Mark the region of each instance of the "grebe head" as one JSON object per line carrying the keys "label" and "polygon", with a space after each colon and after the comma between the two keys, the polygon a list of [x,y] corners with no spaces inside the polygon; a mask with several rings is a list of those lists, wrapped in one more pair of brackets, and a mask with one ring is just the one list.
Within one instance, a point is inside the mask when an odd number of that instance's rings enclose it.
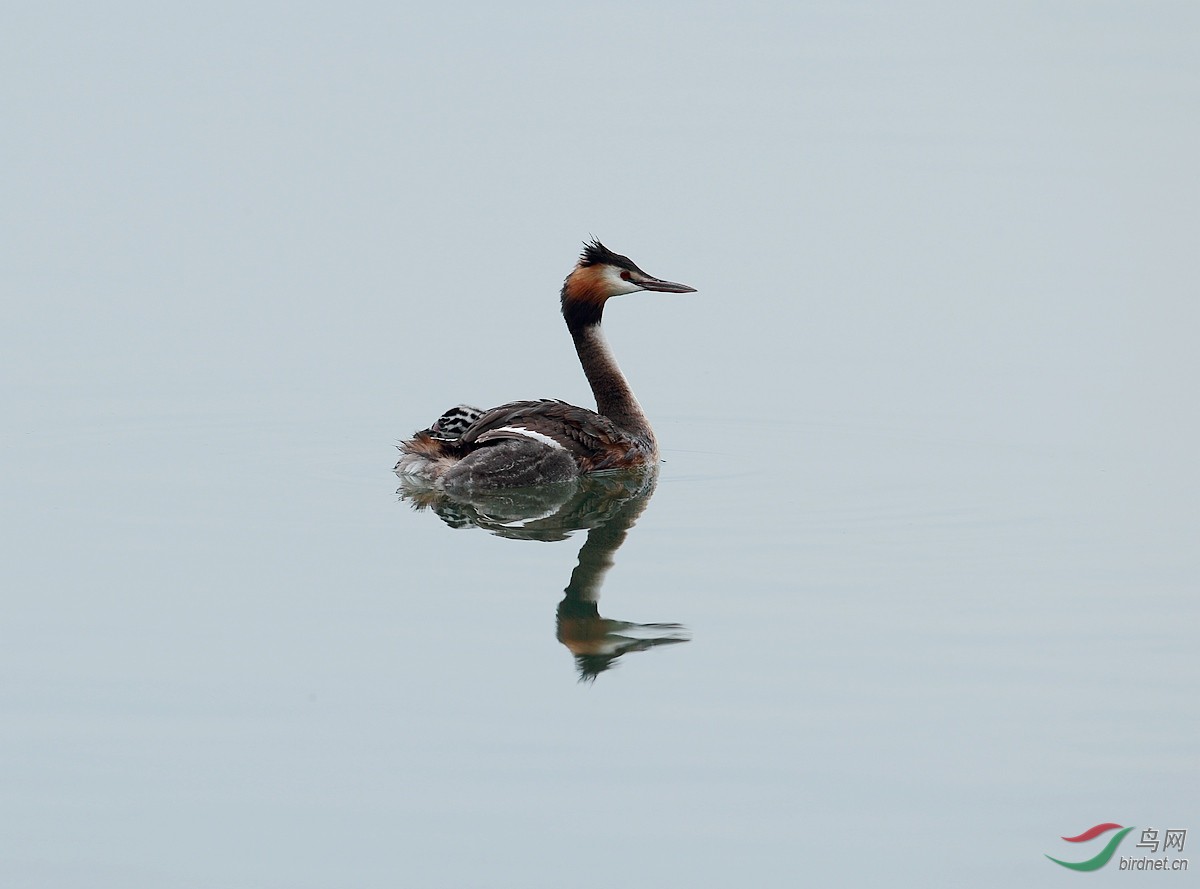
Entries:
{"label": "grebe head", "polygon": [[602,305],[608,298],[644,290],[674,293],[695,292],[695,288],[657,278],[646,273],[627,257],[613,252],[596,240],[584,244],[584,249],[574,269],[564,282],[562,297],[564,309],[570,304]]}

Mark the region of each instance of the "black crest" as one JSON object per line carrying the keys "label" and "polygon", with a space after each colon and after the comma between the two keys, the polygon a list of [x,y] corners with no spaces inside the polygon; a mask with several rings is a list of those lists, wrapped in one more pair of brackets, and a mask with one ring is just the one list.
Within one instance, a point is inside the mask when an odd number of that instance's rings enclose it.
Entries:
{"label": "black crest", "polygon": [[627,257],[613,252],[597,240],[595,239],[585,243],[579,262],[581,266],[586,267],[597,265],[609,265],[628,270],[646,274]]}

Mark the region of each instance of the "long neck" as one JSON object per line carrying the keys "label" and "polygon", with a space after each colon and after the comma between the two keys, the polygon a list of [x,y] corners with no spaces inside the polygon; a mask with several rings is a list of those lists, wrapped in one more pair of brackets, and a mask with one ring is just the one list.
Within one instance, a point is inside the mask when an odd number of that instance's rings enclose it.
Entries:
{"label": "long neck", "polygon": [[653,431],[629,384],[612,355],[601,329],[602,305],[590,306],[586,312],[564,311],[564,316],[573,339],[580,362],[595,397],[598,413],[609,419],[624,431],[647,438],[650,442],[654,441]]}

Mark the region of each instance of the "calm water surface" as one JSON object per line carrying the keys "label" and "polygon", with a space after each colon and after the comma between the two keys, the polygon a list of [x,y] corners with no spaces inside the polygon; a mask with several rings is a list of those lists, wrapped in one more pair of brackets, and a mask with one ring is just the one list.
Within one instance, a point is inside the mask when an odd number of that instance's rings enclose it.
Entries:
{"label": "calm water surface", "polygon": [[[624,4],[380,4],[29,4],[0,30],[5,117],[0,292],[0,886],[27,889],[325,889],[395,887],[1059,886],[1072,881],[1194,883],[1200,826],[1200,509],[1196,243],[1200,224],[1200,8],[1194,4]],[[590,397],[557,310],[558,287],[589,234],[696,295],[621,298],[605,314],[606,331],[664,446],[659,475],[504,499],[457,504],[399,490],[393,445],[455,403]],[[1082,860],[1062,839],[1109,820],[1141,829],[1188,829],[1192,874],[1070,873],[1043,856]]]}
{"label": "calm water surface", "polygon": [[397,491],[387,440],[341,417],[166,412],[159,404],[100,413],[76,403],[76,422],[32,424],[5,437],[7,477],[4,747],[8,763],[5,867],[17,884],[144,886],[494,885],[518,874],[525,885],[611,885],[615,868],[626,885],[767,883],[789,875],[842,883],[964,879],[974,884],[1050,883],[1039,856],[1081,819],[1187,820],[1195,798],[1195,596],[1174,530],[1112,482],[1113,466],[1089,455],[966,440],[845,418],[770,429],[795,443],[795,459],[771,468],[748,466],[731,453],[670,447],[670,441],[721,440],[719,422],[697,418],[660,422],[666,461],[658,478],[606,479],[589,487],[461,505]]}

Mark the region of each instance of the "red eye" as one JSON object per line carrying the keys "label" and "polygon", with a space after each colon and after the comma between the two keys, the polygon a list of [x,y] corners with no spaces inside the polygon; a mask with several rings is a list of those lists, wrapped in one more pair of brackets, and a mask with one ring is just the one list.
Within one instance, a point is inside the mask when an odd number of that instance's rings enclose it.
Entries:
{"label": "red eye", "polygon": [[631,281],[631,276],[630,272],[626,271],[621,271],[620,276],[622,280],[627,281]]}

